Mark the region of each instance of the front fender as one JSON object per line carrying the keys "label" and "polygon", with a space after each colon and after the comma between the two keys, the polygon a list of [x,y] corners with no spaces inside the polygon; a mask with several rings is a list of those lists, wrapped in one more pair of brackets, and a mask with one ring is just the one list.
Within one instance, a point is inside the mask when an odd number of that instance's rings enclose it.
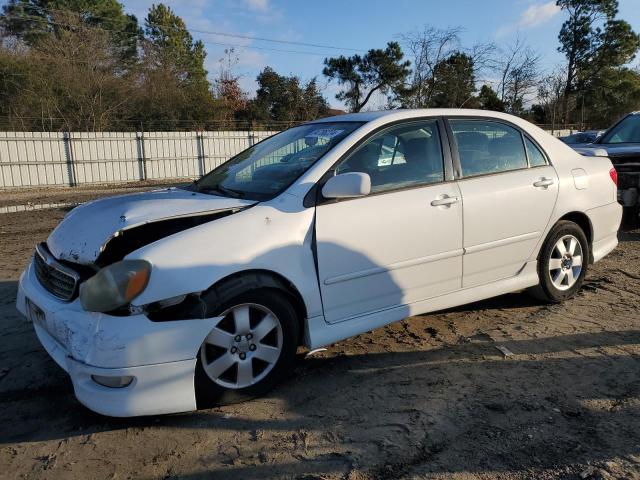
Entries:
{"label": "front fender", "polygon": [[227,276],[247,270],[265,270],[274,272],[291,282],[303,297],[308,316],[320,315],[322,311],[312,250],[312,240],[314,209],[302,207],[300,198],[285,194],[272,201],[260,204],[230,216],[207,223],[165,238],[129,254],[126,258],[148,260],[152,265],[152,272],[148,286],[132,303],[139,306],[180,295],[203,291]]}

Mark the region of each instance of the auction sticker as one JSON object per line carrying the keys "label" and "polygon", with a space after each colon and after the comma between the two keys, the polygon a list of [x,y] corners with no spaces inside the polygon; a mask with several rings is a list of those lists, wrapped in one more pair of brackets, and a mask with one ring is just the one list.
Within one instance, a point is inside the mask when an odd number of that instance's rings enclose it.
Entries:
{"label": "auction sticker", "polygon": [[342,129],[337,129],[326,128],[322,129],[317,129],[304,136],[309,137],[313,137],[332,138],[340,134],[345,131]]}

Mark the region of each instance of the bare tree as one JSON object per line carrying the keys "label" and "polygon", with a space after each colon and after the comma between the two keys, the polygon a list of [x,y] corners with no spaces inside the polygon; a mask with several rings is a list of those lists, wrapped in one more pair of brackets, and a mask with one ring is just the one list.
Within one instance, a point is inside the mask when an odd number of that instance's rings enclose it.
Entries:
{"label": "bare tree", "polygon": [[553,133],[558,125],[558,121],[561,120],[563,109],[564,92],[566,75],[566,67],[561,68],[559,67],[550,74],[543,77],[538,86],[538,100],[540,104],[544,109],[545,113],[545,117],[551,121],[551,129]]}
{"label": "bare tree", "polygon": [[471,57],[473,61],[476,79],[478,82],[485,83],[491,83],[488,77],[491,77],[497,66],[496,54],[497,48],[493,42],[486,42],[482,43],[477,43],[465,51]]}
{"label": "bare tree", "polygon": [[218,114],[225,126],[232,127],[236,112],[244,110],[247,106],[248,99],[246,94],[241,88],[239,83],[240,77],[233,72],[239,62],[239,58],[234,48],[224,49],[224,56],[219,59],[219,72],[217,77],[214,81],[214,94],[220,105]]}
{"label": "bare tree", "polygon": [[540,56],[523,42],[518,37],[514,44],[506,48],[502,49],[501,54],[496,63],[497,68],[500,74],[498,86],[498,93],[508,112],[517,114],[521,113],[529,95],[535,94],[536,88],[538,84],[538,65]]}
{"label": "bare tree", "polygon": [[401,35],[401,39],[413,56],[413,77],[411,83],[411,93],[405,101],[407,107],[427,107],[431,105],[437,80],[436,68],[442,61],[460,48],[459,34],[463,31],[460,27],[440,29],[429,26],[425,26],[423,30]]}
{"label": "bare tree", "polygon": [[494,57],[495,45],[490,42],[476,44],[469,48],[464,48],[461,44],[459,37],[463,30],[460,26],[442,29],[426,26],[421,30],[401,35],[401,39],[413,56],[413,76],[408,93],[404,101],[404,106],[417,108],[433,106],[434,96],[439,88],[439,84],[447,79],[438,69],[454,54],[464,54],[470,58],[476,80],[482,80],[486,73],[494,67]]}

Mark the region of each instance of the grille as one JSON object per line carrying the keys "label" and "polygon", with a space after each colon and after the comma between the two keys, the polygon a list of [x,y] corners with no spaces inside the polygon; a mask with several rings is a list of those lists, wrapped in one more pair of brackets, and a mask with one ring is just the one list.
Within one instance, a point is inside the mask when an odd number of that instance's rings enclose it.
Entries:
{"label": "grille", "polygon": [[75,297],[80,277],[75,271],[57,261],[48,251],[44,244],[39,244],[36,248],[34,259],[34,267],[37,279],[43,287],[53,295],[62,300],[69,301]]}

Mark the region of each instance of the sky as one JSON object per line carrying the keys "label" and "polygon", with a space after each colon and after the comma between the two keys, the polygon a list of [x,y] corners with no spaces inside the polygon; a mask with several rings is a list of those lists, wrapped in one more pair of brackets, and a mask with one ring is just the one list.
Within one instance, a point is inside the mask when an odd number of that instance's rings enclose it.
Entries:
{"label": "sky", "polygon": [[[400,41],[400,34],[420,30],[426,25],[441,28],[462,27],[461,44],[466,47],[482,42],[491,42],[506,48],[519,38],[541,54],[540,67],[547,72],[564,59],[557,51],[559,30],[566,14],[555,7],[555,0],[390,0],[163,0],[183,19],[195,38],[203,41],[207,52],[206,67],[212,79],[218,71],[225,49],[233,45],[239,60],[235,70],[240,77],[241,86],[252,94],[256,88],[255,76],[267,65],[281,74],[295,75],[306,81],[316,77],[331,105],[338,108],[343,106],[334,96],[339,87],[322,76],[323,61],[326,56],[350,55],[374,48],[382,48],[390,41]],[[619,0],[619,17],[630,23],[636,32],[640,31],[640,0]],[[127,12],[135,14],[142,25],[149,7],[162,0],[121,0]],[[246,37],[257,37],[295,43],[279,43],[204,32],[215,32]],[[379,98],[373,108],[382,106]],[[323,45],[311,47],[300,43]]]}

